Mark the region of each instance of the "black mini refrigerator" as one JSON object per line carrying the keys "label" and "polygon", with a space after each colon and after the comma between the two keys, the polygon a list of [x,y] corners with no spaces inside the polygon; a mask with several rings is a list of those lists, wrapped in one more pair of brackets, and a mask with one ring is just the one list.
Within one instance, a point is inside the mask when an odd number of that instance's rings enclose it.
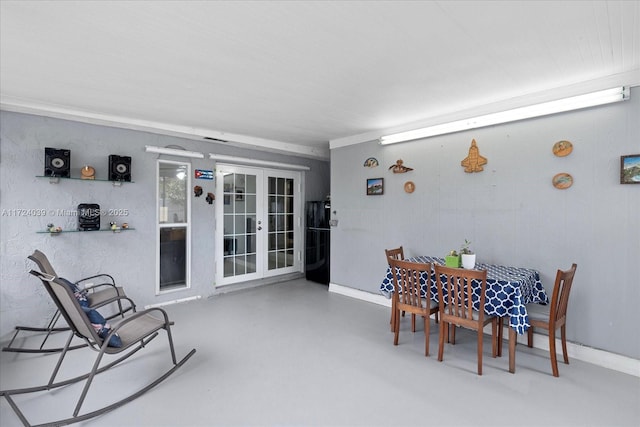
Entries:
{"label": "black mini refrigerator", "polygon": [[330,203],[327,201],[310,201],[306,203],[306,240],[305,263],[306,279],[315,282],[328,285],[330,277],[330,228],[329,224],[330,214]]}

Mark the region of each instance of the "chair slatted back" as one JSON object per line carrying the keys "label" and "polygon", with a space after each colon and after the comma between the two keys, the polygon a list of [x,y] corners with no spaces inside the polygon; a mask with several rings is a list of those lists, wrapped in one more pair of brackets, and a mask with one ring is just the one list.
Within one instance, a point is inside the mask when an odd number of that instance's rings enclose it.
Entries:
{"label": "chair slatted back", "polygon": [[403,248],[401,245],[400,247],[391,249],[385,249],[385,253],[388,261],[388,263],[390,259],[403,260],[404,258]]}
{"label": "chair slatted back", "polygon": [[69,286],[54,276],[33,270],[29,272],[40,279],[68,324],[76,336],[84,339],[91,344],[96,343],[101,344],[102,340],[97,334]]}
{"label": "chair slatted back", "polygon": [[403,306],[409,306],[427,310],[430,303],[430,286],[425,286],[426,297],[422,297],[421,277],[423,282],[429,283],[431,272],[431,263],[418,263],[402,260],[390,258],[389,260],[392,272],[395,272],[394,276],[394,295],[396,295],[399,308]]}
{"label": "chair slatted back", "polygon": [[[477,369],[478,375],[482,375],[483,329],[486,324],[492,323],[491,339],[492,343],[492,356],[497,357],[497,318],[493,316],[485,316],[485,305],[487,281],[487,270],[473,270],[458,268],[452,268],[436,264],[435,270],[439,301],[440,330],[438,360],[443,361],[445,337],[449,340],[449,333],[450,325],[454,325],[451,331],[451,339],[455,344],[455,326],[459,326],[475,330],[477,334]],[[474,309],[474,293],[476,296],[478,310]]]}
{"label": "chair slatted back", "polygon": [[58,277],[57,273],[55,271],[49,261],[46,255],[40,251],[36,249],[32,255],[28,256],[28,260],[29,259],[35,262],[38,266],[41,272],[45,273],[45,274]]}
{"label": "chair slatted back", "polygon": [[[475,323],[479,322],[482,324],[484,316],[487,270],[472,270],[457,268],[452,268],[439,265],[435,265],[435,270],[440,308],[440,313],[449,317],[457,318],[462,325],[471,322]],[[479,283],[480,287],[475,293],[480,292],[479,299],[479,304],[480,310],[474,310],[473,303],[474,288],[477,288]]]}
{"label": "chair slatted back", "polygon": [[565,271],[559,270],[557,272],[551,300],[550,313],[550,322],[553,322],[557,325],[561,325],[566,321],[566,317],[568,302],[573,280],[576,272],[577,264],[573,263],[571,268]]}

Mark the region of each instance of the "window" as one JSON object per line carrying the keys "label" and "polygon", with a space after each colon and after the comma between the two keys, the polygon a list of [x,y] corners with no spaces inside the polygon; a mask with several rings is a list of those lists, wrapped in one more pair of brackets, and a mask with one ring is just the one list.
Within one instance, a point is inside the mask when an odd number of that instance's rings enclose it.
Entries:
{"label": "window", "polygon": [[190,259],[190,235],[189,231],[190,213],[190,202],[189,193],[191,172],[189,163],[159,160],[158,165],[157,199],[158,203],[157,215],[158,221],[158,282],[157,293],[189,287]]}

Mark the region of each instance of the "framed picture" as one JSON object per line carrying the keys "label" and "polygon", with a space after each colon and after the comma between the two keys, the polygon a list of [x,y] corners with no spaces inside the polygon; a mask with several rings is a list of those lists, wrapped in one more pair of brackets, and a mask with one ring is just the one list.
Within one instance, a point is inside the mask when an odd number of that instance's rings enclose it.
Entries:
{"label": "framed picture", "polygon": [[384,178],[370,178],[372,179],[367,179],[366,184],[366,195],[382,195],[384,190]]}
{"label": "framed picture", "polygon": [[621,156],[620,177],[620,184],[640,184],[640,154],[635,154],[633,155],[629,155]]}

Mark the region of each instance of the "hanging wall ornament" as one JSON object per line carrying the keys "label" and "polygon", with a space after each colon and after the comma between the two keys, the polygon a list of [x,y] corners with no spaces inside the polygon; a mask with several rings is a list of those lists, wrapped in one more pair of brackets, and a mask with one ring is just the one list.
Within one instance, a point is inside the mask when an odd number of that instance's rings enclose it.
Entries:
{"label": "hanging wall ornament", "polygon": [[377,159],[373,157],[368,157],[370,158],[366,159],[363,166],[371,168],[376,167],[380,164],[379,163]]}
{"label": "hanging wall ornament", "polygon": [[555,188],[560,189],[566,189],[572,186],[573,182],[573,178],[570,174],[566,173],[557,173],[552,179],[552,183]]}
{"label": "hanging wall ornament", "polygon": [[407,193],[413,193],[415,190],[415,184],[411,181],[407,181],[404,185],[404,191]]}
{"label": "hanging wall ornament", "polygon": [[488,160],[484,157],[480,156],[476,141],[473,139],[470,146],[468,155],[465,159],[461,161],[461,166],[465,167],[464,171],[468,173],[478,172],[483,171],[483,165],[487,164]]}
{"label": "hanging wall ornament", "polygon": [[572,143],[570,141],[562,140],[563,141],[559,141],[554,144],[552,150],[555,156],[562,157],[568,156],[572,151],[573,147]]}
{"label": "hanging wall ornament", "polygon": [[403,165],[403,160],[399,159],[398,159],[395,164],[389,167],[389,170],[392,170],[394,174],[395,173],[405,173],[413,170],[414,169]]}

